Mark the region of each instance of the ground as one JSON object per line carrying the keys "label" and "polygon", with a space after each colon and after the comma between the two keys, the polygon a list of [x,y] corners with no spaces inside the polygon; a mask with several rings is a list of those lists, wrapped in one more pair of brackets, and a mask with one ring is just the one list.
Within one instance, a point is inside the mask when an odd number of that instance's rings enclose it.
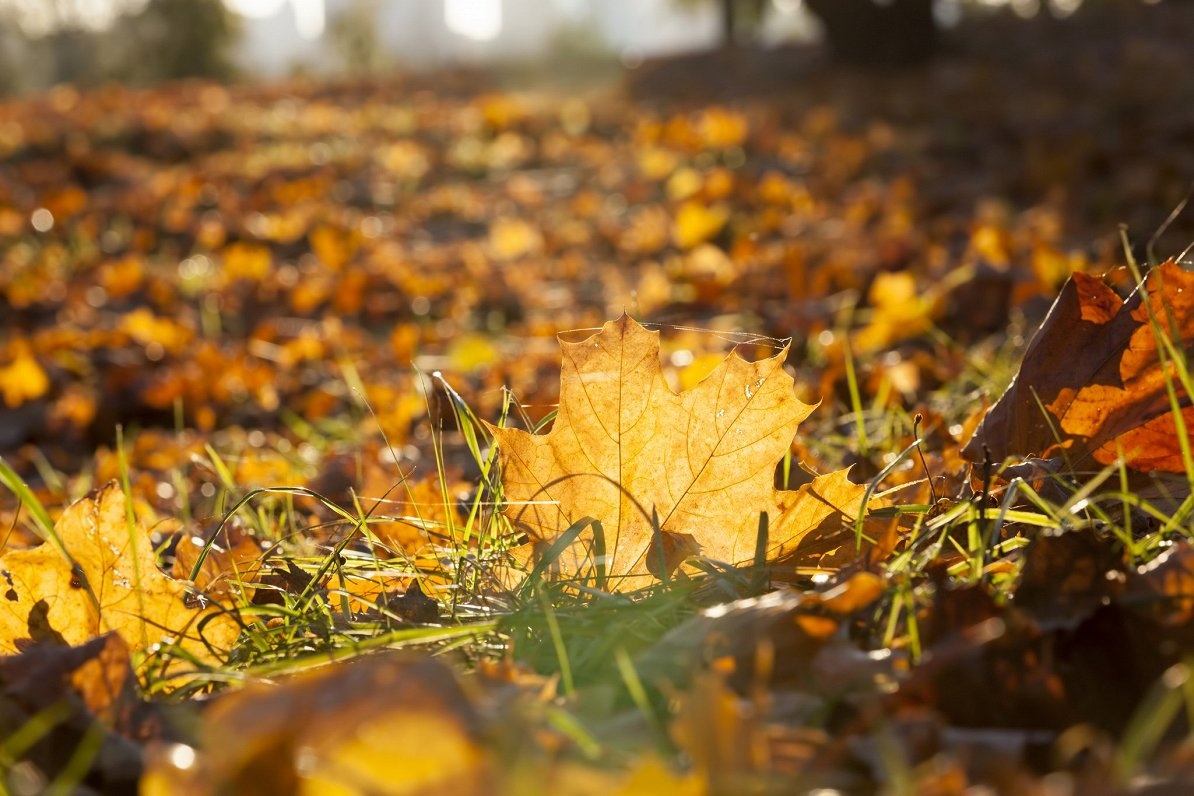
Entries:
{"label": "ground", "polygon": [[[1137,305],[1070,274],[1105,274],[1121,295],[1194,240],[1194,216],[1181,212],[1194,174],[1194,87],[1183,81],[1194,14],[1177,2],[1154,7],[1100,6],[1063,21],[991,17],[948,33],[941,58],[923,67],[881,73],[843,69],[816,48],[721,52],[650,62],[602,83],[563,69],[532,85],[525,70],[228,87],[194,81],[145,90],[63,88],[0,105],[0,456],[6,464],[0,510],[9,576],[73,500],[116,478],[168,572],[208,593],[176,600],[197,616],[236,614],[246,635],[202,658],[180,690],[140,628],[63,652],[31,641],[75,640],[55,615],[82,595],[20,616],[0,672],[0,718],[33,749],[13,776],[108,785],[188,776],[160,744],[179,740],[206,760],[205,787],[248,787],[256,747],[322,749],[316,773],[281,754],[268,776],[318,782],[349,760],[367,760],[361,782],[394,775],[367,740],[297,733],[285,707],[296,699],[326,723],[412,732],[396,717],[414,712],[444,740],[438,758],[476,789],[495,775],[514,793],[535,779],[616,792],[733,792],[733,787],[948,788],[960,782],[1016,790],[1057,769],[1078,788],[1146,776],[1183,778],[1181,694],[1188,646],[1188,445],[1182,447],[1191,325],[1175,272],[1157,268],[1146,284],[1170,337]],[[498,511],[510,465],[494,459],[483,420],[527,429],[552,418],[561,394],[561,344],[585,340],[625,312],[661,333],[661,376],[675,390],[692,388],[734,348],[752,360],[784,351],[796,399],[818,406],[768,465],[782,493],[813,489],[845,468],[869,507],[843,501],[786,561],[685,564],[662,584],[624,595],[575,570],[544,581],[559,539]],[[1083,400],[1144,343],[1152,358],[1133,368],[1155,378],[1145,401],[1121,367],[1113,421],[1081,431],[1059,413],[1067,457],[1010,420],[1015,435],[980,427],[978,439],[1026,469],[1003,472],[968,440],[1023,362],[1032,390]],[[119,721],[108,704],[80,696],[58,730],[77,743],[100,714],[105,747],[129,751],[80,768],[42,748],[31,723],[89,660],[127,666],[129,646],[140,686]],[[162,704],[393,645],[434,648],[453,671],[421,658],[310,673],[282,697],[242,691],[205,715],[206,730],[162,730]],[[1074,384],[1041,378],[1025,344],[1067,283],[1078,328],[1100,313],[1120,337],[1088,327],[1106,361],[1091,364],[1062,329],[1047,337]],[[98,631],[118,629],[105,614],[120,562],[87,573]],[[28,670],[64,671],[42,703],[13,705]],[[423,689],[363,689],[404,669]],[[76,511],[124,516],[106,490]],[[1122,446],[1167,422],[1138,463]],[[64,583],[92,564],[68,544]],[[40,595],[18,577],[11,603]],[[1122,444],[1109,462],[1091,440]],[[676,542],[665,521],[654,544]]]}

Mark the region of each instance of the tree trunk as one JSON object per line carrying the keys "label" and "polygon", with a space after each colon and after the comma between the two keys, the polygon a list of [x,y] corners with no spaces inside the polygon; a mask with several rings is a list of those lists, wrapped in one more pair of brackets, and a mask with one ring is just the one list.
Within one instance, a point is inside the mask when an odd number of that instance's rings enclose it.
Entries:
{"label": "tree trunk", "polygon": [[735,44],[737,36],[735,6],[735,0],[721,0],[722,32],[722,47],[731,47]]}
{"label": "tree trunk", "polygon": [[826,40],[835,57],[851,63],[871,65],[906,65],[928,60],[935,51],[937,31],[932,9],[934,0],[806,0],[806,6],[824,23]]}
{"label": "tree trunk", "polygon": [[720,8],[722,24],[722,47],[732,47],[747,43],[743,40],[752,38],[763,25],[767,6],[767,0],[720,0]]}

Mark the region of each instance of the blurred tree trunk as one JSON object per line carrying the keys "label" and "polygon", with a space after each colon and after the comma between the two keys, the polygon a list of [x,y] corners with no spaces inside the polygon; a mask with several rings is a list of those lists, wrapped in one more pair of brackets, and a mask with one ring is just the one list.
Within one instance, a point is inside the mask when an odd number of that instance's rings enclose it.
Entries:
{"label": "blurred tree trunk", "polygon": [[722,47],[734,47],[753,37],[764,23],[768,0],[720,0],[722,24]]}
{"label": "blurred tree trunk", "polygon": [[51,55],[52,70],[50,77],[51,84],[60,83],[74,83],[82,85],[91,85],[98,81],[92,67],[96,60],[97,50],[95,37],[73,26],[69,26],[54,31],[47,38]]}
{"label": "blurred tree trunk", "polygon": [[132,26],[130,38],[137,43],[137,49],[131,52],[130,78],[144,82],[191,77],[227,78],[235,72],[229,51],[239,32],[237,19],[220,0],[149,0],[138,14],[125,19]]}
{"label": "blurred tree trunk", "polygon": [[835,57],[847,62],[872,65],[901,65],[918,63],[932,57],[936,48],[937,30],[933,14],[933,0],[812,0],[805,0],[806,6],[824,23],[826,39]]}

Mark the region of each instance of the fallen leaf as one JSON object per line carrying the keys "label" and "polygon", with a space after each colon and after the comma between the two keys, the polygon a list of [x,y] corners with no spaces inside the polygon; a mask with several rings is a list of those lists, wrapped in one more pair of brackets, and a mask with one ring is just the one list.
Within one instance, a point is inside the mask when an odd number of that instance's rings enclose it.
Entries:
{"label": "fallen leaf", "polygon": [[[41,727],[32,745],[21,754],[22,782],[35,784],[42,793],[56,777],[72,772],[81,778],[79,792],[134,793],[143,764],[136,740],[151,734],[156,716],[139,698],[127,647],[117,634],[107,634],[78,646],[38,645],[19,655],[0,657],[0,738],[9,739],[33,726]],[[83,770],[78,770],[80,744],[91,744]],[[11,783],[12,768],[7,768],[3,783]]]}
{"label": "fallen leaf", "polygon": [[[256,685],[221,699],[204,714],[199,747],[186,757],[187,766],[180,766],[171,755],[153,755],[147,778],[156,793],[176,793],[176,784],[192,786],[190,793],[410,794],[480,794],[492,792],[492,772],[488,752],[482,744],[480,718],[448,667],[434,659],[395,652],[385,652],[310,671],[284,680],[276,686]],[[204,773],[197,783],[190,772],[196,765]]]}
{"label": "fallen leaf", "polygon": [[[821,476],[796,491],[774,489],[774,469],[789,447],[798,426],[815,408],[794,398],[794,380],[782,369],[786,352],[752,363],[733,352],[696,387],[677,395],[666,385],[659,362],[659,337],[625,315],[582,342],[561,342],[564,351],[559,410],[550,433],[537,435],[492,426],[501,460],[507,517],[536,542],[551,542],[584,518],[598,519],[603,526],[606,570],[620,589],[642,586],[669,548],[688,548],[692,539],[705,557],[733,564],[749,562],[754,558],[761,513],[769,515],[769,560],[785,557],[810,533],[840,529],[860,507],[864,489],[847,481],[845,470]],[[601,545],[589,530],[558,561],[560,573],[573,576],[594,563],[590,554]]]}
{"label": "fallen leaf", "polygon": [[701,779],[711,784],[713,792],[722,793],[733,791],[732,783],[756,781],[770,763],[765,736],[766,708],[755,700],[743,698],[727,685],[724,677],[716,671],[701,672],[682,701],[670,728],[674,742],[690,756]]}
{"label": "fallen leaf", "polygon": [[1089,616],[1101,605],[1109,603],[1123,591],[1124,575],[1123,551],[1117,543],[1087,531],[1071,531],[1058,534],[1042,534],[1033,539],[1025,551],[1025,561],[1015,593],[1016,607],[1031,612],[1038,625],[1048,629],[1056,627],[1071,628]]}
{"label": "fallen leaf", "polygon": [[222,252],[223,258],[224,272],[229,280],[243,279],[250,281],[258,281],[264,279],[269,272],[272,262],[270,250],[264,246],[257,244],[245,242],[236,242],[226,247]]}
{"label": "fallen leaf", "polygon": [[854,345],[859,352],[870,353],[886,348],[897,342],[921,334],[932,325],[932,321],[939,309],[939,302],[932,296],[920,293],[917,288],[917,277],[909,271],[896,272],[882,272],[876,275],[868,294],[873,310],[869,323],[857,332]]}
{"label": "fallen leaf", "polygon": [[360,246],[360,234],[354,230],[347,230],[327,225],[321,225],[312,230],[308,236],[310,246],[317,257],[334,272],[341,272],[354,255]]}
{"label": "fallen leaf", "polygon": [[203,559],[194,581],[197,588],[209,599],[223,600],[235,594],[251,599],[258,579],[265,565],[265,554],[253,538],[239,529],[223,528],[213,542],[199,536],[184,535],[176,546],[172,575],[179,579],[188,579],[202,553]]}
{"label": "fallen leaf", "polygon": [[1154,560],[1140,568],[1128,584],[1128,595],[1137,609],[1156,617],[1157,621],[1168,626],[1191,625],[1194,621],[1194,545],[1184,539],[1177,542]]}
{"label": "fallen leaf", "polygon": [[1167,392],[1167,381],[1176,390],[1187,429],[1194,426],[1194,407],[1177,377],[1172,361],[1163,367],[1150,314],[1188,360],[1194,352],[1194,274],[1171,261],[1151,270],[1136,291],[1124,302],[1100,278],[1073,273],[1032,341],[1016,378],[984,418],[963,454],[972,461],[982,461],[985,446],[996,462],[1011,456],[1063,457],[1073,467],[1090,458],[1100,465],[1112,464],[1121,458],[1131,470],[1184,472],[1180,441]]}
{"label": "fallen leaf", "polygon": [[680,206],[676,213],[672,229],[672,238],[676,246],[685,250],[690,249],[714,237],[722,230],[729,218],[729,212],[722,206],[710,207],[697,200],[689,200]]}
{"label": "fallen leaf", "polygon": [[651,796],[655,794],[666,793],[675,796],[704,796],[709,790],[707,782],[695,772],[681,774],[674,771],[655,756],[651,755],[638,764],[625,783],[615,793],[619,796]]}
{"label": "fallen leaf", "polygon": [[25,402],[39,398],[46,393],[50,386],[49,378],[32,353],[26,343],[20,342],[15,347],[15,353],[10,363],[0,367],[0,387],[5,405],[11,408],[19,407]]}
{"label": "fallen leaf", "polygon": [[494,221],[490,227],[489,242],[496,258],[502,261],[515,259],[541,250],[543,242],[541,233],[532,225],[519,219],[500,218]]}
{"label": "fallen leaf", "polygon": [[159,571],[149,536],[139,525],[130,525],[126,513],[126,498],[117,484],[111,483],[67,508],[54,527],[63,549],[48,541],[33,549],[7,552],[0,561],[0,653],[12,654],[37,641],[76,645],[107,632],[115,631],[133,651],[159,653],[176,644],[199,660],[211,660],[229,649],[239,633],[239,624],[223,610],[211,608],[200,610],[188,606],[186,586]]}

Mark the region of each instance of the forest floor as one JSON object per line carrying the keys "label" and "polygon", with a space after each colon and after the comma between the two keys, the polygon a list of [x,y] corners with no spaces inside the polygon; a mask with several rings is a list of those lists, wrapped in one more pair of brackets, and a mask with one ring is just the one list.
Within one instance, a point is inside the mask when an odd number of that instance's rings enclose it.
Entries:
{"label": "forest floor", "polygon": [[993,16],[949,31],[942,56],[926,66],[880,73],[837,67],[817,48],[745,49],[651,61],[600,84],[563,71],[539,85],[523,70],[233,86],[188,82],[147,89],[62,87],[0,105],[0,481],[0,654],[0,780],[7,790],[173,793],[335,792],[781,793],[827,787],[844,792],[1133,792],[1192,785],[1189,657],[1194,648],[1190,351],[1194,335],[1190,258],[1194,213],[1181,211],[1194,181],[1194,7],[1177,3],[1091,7],[1064,21]]}

